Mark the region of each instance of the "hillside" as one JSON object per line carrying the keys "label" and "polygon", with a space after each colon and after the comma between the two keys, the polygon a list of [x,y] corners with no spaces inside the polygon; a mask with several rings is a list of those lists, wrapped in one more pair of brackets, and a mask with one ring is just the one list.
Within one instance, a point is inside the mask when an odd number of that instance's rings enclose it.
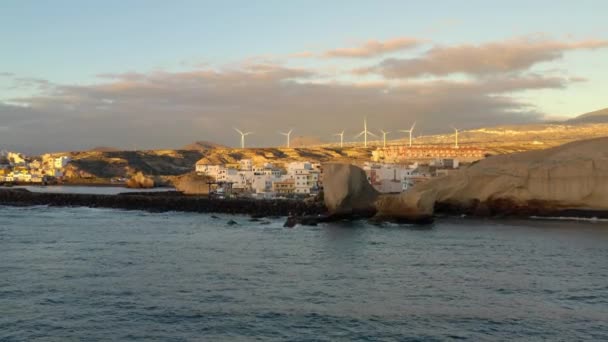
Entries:
{"label": "hillside", "polygon": [[587,113],[580,115],[575,118],[568,120],[567,123],[572,124],[598,123],[608,123],[608,107],[603,109]]}
{"label": "hillside", "polygon": [[197,141],[190,144],[186,145],[181,148],[181,150],[193,150],[197,151],[204,150],[212,148],[227,148],[227,146],[208,141]]}
{"label": "hillside", "polygon": [[67,168],[66,176],[73,178],[103,178],[126,177],[140,171],[147,175],[158,176],[177,176],[193,171],[197,161],[201,160],[211,163],[234,163],[242,159],[251,159],[257,164],[270,162],[279,166],[292,161],[307,160],[315,162],[338,161],[365,161],[370,159],[373,148],[364,148],[354,147],[341,149],[328,147],[317,147],[313,148],[254,148],[248,149],[214,148],[187,151],[183,150],[162,150],[107,152],[99,151],[75,152],[67,153],[72,159]]}
{"label": "hillside", "polygon": [[[242,149],[210,146],[206,148],[203,143],[195,149],[187,150],[112,151],[92,151],[67,153],[73,158],[67,169],[66,176],[80,178],[101,178],[126,177],[138,171],[155,176],[177,176],[193,171],[197,161],[201,160],[208,163],[234,163],[241,159],[252,159],[255,164],[270,162],[280,166],[288,162],[306,160],[314,162],[326,162],[330,161],[360,163],[370,160],[372,151],[381,145],[380,141],[373,141],[368,148],[363,148],[360,142],[345,144],[343,149],[334,144],[329,144],[303,148],[252,148]],[[608,136],[608,124],[582,124],[576,125],[554,124],[534,124],[536,125],[504,126],[478,129],[459,132],[459,146],[463,147],[472,146],[484,149],[490,154],[501,154],[549,148],[574,141],[598,137]],[[415,146],[454,146],[454,133],[438,135],[416,137],[413,142]],[[405,145],[405,139],[386,141],[390,145]]]}

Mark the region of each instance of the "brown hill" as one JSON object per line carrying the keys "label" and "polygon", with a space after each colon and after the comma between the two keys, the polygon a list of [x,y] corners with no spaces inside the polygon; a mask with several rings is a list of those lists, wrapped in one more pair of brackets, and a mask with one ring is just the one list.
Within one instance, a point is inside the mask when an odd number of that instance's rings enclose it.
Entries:
{"label": "brown hill", "polygon": [[197,151],[205,150],[209,149],[218,148],[226,148],[226,146],[212,142],[206,141],[197,141],[190,144],[186,145],[181,148],[182,150]]}
{"label": "brown hill", "polygon": [[571,124],[597,123],[608,123],[608,108],[598,110],[580,115],[573,119],[566,121]]}
{"label": "brown hill", "polygon": [[89,150],[89,151],[94,152],[115,152],[120,151],[120,149],[112,147],[106,146],[98,146]]}
{"label": "brown hill", "polygon": [[290,147],[294,148],[305,147],[309,147],[321,145],[323,144],[323,142],[319,137],[309,136],[297,136],[293,138],[292,138],[290,142]]}
{"label": "brown hill", "polygon": [[[280,166],[291,161],[332,162],[362,163],[371,159],[372,152],[381,145],[381,141],[371,141],[368,148],[363,148],[360,142],[349,142],[342,148],[334,144],[329,144],[300,148],[251,148],[243,149],[220,147],[216,144],[205,142],[199,142],[187,149],[177,150],[121,151],[92,151],[67,153],[72,159],[65,174],[69,177],[91,177],[100,178],[127,177],[139,171],[147,175],[160,176],[175,176],[185,174],[193,171],[198,160],[208,163],[234,163],[241,159],[252,159],[255,164],[270,162]],[[459,145],[463,147],[473,146],[484,149],[491,154],[499,154],[544,149],[574,141],[598,137],[608,136],[608,123],[606,124],[582,124],[578,125],[550,124],[494,127],[463,131],[459,135]],[[417,146],[452,146],[454,142],[454,133],[417,137],[412,142]],[[387,142],[392,145],[404,145],[405,141],[401,139]]]}

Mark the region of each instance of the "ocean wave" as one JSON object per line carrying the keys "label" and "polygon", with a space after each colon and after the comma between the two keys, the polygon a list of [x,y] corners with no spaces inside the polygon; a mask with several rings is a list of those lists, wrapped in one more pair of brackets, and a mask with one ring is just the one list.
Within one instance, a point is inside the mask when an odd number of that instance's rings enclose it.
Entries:
{"label": "ocean wave", "polygon": [[593,222],[608,222],[608,219],[601,218],[595,217],[581,217],[561,216],[557,217],[535,216],[530,216],[530,219],[543,220],[550,220],[571,221]]}

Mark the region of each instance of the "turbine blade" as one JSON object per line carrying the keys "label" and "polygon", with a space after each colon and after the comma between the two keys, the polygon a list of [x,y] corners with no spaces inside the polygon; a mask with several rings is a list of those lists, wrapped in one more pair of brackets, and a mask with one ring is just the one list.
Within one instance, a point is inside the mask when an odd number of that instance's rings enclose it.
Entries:
{"label": "turbine blade", "polygon": [[357,138],[361,136],[367,132],[363,131],[361,132],[355,136],[353,137]]}
{"label": "turbine blade", "polygon": [[239,134],[243,134],[244,133],[240,130],[236,128],[233,129],[239,133]]}
{"label": "turbine blade", "polygon": [[377,135],[373,133],[368,131],[367,133],[372,136],[377,137]]}

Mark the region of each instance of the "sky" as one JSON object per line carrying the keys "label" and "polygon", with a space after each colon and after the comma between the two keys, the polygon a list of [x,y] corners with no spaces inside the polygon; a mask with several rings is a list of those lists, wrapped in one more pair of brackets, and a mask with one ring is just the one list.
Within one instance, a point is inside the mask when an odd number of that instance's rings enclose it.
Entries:
{"label": "sky", "polygon": [[434,1],[158,1],[154,0],[64,1],[3,0],[0,4],[0,148],[38,152],[87,149],[98,145],[132,149],[177,148],[199,139],[238,147],[240,138],[233,128],[255,132],[246,138],[248,146],[278,146],[286,139],[277,132],[294,129],[293,137],[308,136],[331,142],[334,133],[346,130],[345,139],[353,140],[366,117],[372,131],[390,130],[389,138],[399,138],[397,131],[416,123],[417,135],[444,132],[455,126],[465,129],[486,126],[563,119],[608,106],[608,44],[607,1]]}

